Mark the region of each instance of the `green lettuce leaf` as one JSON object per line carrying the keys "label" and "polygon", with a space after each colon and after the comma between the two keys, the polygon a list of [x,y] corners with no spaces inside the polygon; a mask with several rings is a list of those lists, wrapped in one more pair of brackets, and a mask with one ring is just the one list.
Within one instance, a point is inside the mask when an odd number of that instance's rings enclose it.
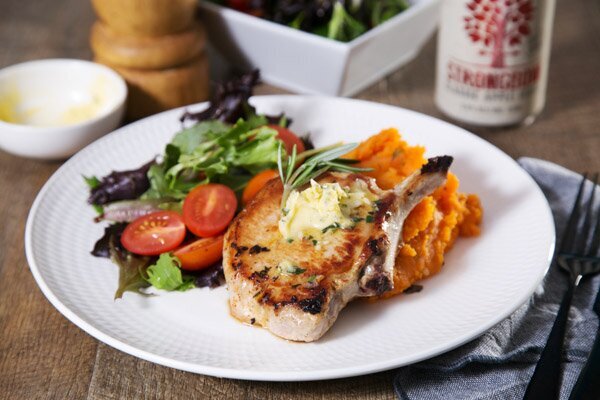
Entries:
{"label": "green lettuce leaf", "polygon": [[194,277],[183,275],[181,271],[179,260],[175,257],[168,253],[162,253],[156,263],[150,266],[146,270],[146,281],[158,289],[170,291],[185,291],[194,288]]}
{"label": "green lettuce leaf", "polygon": [[208,135],[221,134],[226,133],[231,127],[230,125],[218,120],[210,120],[201,122],[176,134],[171,143],[171,144],[179,149],[182,154],[190,154],[202,143],[206,141]]}
{"label": "green lettuce leaf", "polygon": [[268,168],[272,164],[277,164],[277,149],[280,141],[277,138],[277,131],[271,128],[266,127],[262,127],[251,131],[247,134],[254,136],[254,140],[248,141],[236,149],[236,154],[234,159],[232,159],[232,164],[236,166],[243,167],[253,174],[256,174],[261,171]]}
{"label": "green lettuce leaf", "polygon": [[[89,177],[83,176],[83,178],[86,184],[89,188],[91,190],[95,189],[97,187],[101,184],[101,181],[95,176],[91,176]],[[92,204],[92,206],[97,214],[101,216],[104,212],[104,209],[102,205]]]}
{"label": "green lettuce leaf", "polygon": [[115,247],[114,242],[115,238],[112,235],[109,241],[109,252],[111,260],[119,267],[119,278],[118,287],[115,293],[114,300],[122,298],[123,294],[128,291],[135,292],[141,294],[140,289],[148,287],[149,283],[143,278],[143,273],[150,264],[152,259],[148,257],[137,256],[126,251],[121,251]]}
{"label": "green lettuce leaf", "polygon": [[86,183],[90,189],[94,189],[100,185],[101,181],[95,176],[91,176],[89,177],[83,176],[83,178]]}

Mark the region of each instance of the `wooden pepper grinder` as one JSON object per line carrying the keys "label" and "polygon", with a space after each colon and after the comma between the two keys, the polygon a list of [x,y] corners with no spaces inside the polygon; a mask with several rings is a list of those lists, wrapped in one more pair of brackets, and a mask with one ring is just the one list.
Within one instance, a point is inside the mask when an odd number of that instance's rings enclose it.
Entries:
{"label": "wooden pepper grinder", "polygon": [[203,101],[208,98],[209,86],[208,63],[205,50],[206,37],[203,29],[196,19],[197,0],[91,0],[99,20],[91,28],[90,42],[95,61],[106,65],[114,69],[127,81],[129,92],[127,107],[127,119],[134,120],[169,109]]}

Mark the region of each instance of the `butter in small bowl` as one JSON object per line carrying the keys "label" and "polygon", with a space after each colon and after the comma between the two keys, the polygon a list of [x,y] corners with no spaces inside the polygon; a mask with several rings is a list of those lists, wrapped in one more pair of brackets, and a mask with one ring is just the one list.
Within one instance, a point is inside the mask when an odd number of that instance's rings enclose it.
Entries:
{"label": "butter in small bowl", "polygon": [[16,65],[0,70],[0,147],[7,151],[21,156],[46,159],[59,159],[66,158],[102,135],[114,130],[119,124],[123,115],[127,90],[125,83],[115,72],[104,66],[87,61],[59,59],[34,61]]}

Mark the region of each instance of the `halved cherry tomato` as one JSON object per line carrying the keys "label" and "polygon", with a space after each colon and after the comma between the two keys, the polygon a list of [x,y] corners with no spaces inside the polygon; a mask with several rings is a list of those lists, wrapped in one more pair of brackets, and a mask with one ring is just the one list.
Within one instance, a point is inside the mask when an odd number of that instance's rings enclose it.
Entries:
{"label": "halved cherry tomato", "polygon": [[186,231],[185,225],[181,216],[175,212],[171,211],[159,211],[137,218],[126,227],[122,235],[121,240],[122,245],[130,252],[141,255],[157,255],[174,249],[181,244],[185,237]]}
{"label": "halved cherry tomato", "polygon": [[190,231],[196,235],[202,237],[207,237],[214,236],[224,231],[233,218],[237,207],[237,199],[233,190],[226,186],[221,184],[205,184],[198,186],[188,193],[183,204],[183,217],[185,224]]}
{"label": "halved cherry tomato", "polygon": [[174,251],[173,255],[177,257],[181,263],[181,268],[190,271],[198,270],[206,268],[218,262],[222,257],[224,235],[207,238],[202,238],[193,242]]}
{"label": "halved cherry tomato", "polygon": [[303,143],[298,136],[288,129],[284,127],[276,125],[268,125],[269,127],[278,131],[278,138],[284,142],[285,148],[288,154],[291,154],[294,144],[296,145],[296,149],[297,153],[301,153],[301,152],[305,151],[305,147]]}
{"label": "halved cherry tomato", "polygon": [[254,176],[248,183],[244,191],[242,196],[242,200],[244,204],[248,204],[253,197],[264,187],[267,182],[279,175],[278,171],[274,170],[265,170]]}

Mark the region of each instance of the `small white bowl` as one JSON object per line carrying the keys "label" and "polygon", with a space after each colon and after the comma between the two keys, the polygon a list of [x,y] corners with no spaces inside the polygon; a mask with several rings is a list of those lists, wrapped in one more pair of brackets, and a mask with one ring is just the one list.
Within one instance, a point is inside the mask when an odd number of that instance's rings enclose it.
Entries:
{"label": "small white bowl", "polygon": [[127,88],[123,79],[115,72],[108,67],[87,61],[66,59],[49,59],[21,63],[0,70],[0,148],[20,156],[44,159],[64,159],[101,136],[115,129],[121,121],[124,113]]}
{"label": "small white bowl", "polygon": [[213,47],[235,66],[259,68],[265,82],[299,93],[350,96],[365,88],[414,58],[436,28],[441,0],[411,0],[410,8],[348,43],[339,42],[268,21],[205,1],[200,2],[201,15]]}

